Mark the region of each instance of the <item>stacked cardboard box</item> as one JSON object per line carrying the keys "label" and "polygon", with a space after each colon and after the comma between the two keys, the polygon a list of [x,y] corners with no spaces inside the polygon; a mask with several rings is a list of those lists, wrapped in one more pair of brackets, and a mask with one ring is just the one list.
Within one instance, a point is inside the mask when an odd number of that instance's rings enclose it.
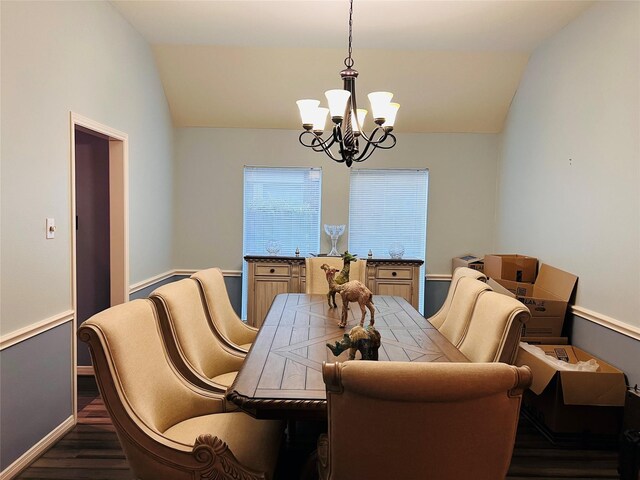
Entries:
{"label": "stacked cardboard box", "polygon": [[534,283],[527,283],[497,278],[489,279],[488,284],[496,291],[513,296],[526,305],[531,313],[531,318],[524,327],[523,337],[561,337],[565,316],[569,302],[577,281],[577,276],[545,264],[541,264],[539,272]]}
{"label": "stacked cardboard box", "polygon": [[452,274],[456,268],[461,267],[465,267],[480,271],[482,272],[484,269],[484,263],[482,259],[470,254],[465,256],[457,257],[452,258]]}
{"label": "stacked cardboard box", "polygon": [[484,256],[484,274],[491,278],[520,282],[527,282],[532,283],[535,281],[538,261],[535,257],[513,254],[493,254]]}

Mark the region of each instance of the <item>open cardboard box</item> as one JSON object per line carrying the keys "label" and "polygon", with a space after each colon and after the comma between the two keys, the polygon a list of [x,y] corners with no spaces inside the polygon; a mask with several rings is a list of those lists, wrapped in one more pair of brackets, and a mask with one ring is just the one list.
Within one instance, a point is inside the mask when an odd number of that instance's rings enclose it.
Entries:
{"label": "open cardboard box", "polygon": [[562,327],[564,322],[567,306],[578,278],[577,276],[545,264],[541,264],[539,272],[534,284],[491,278],[487,283],[496,291],[516,298],[528,307],[531,313],[531,319],[524,325],[522,335],[540,337],[540,336],[559,337],[562,333]]}
{"label": "open cardboard box", "polygon": [[469,254],[464,256],[458,257],[454,257],[452,260],[452,273],[459,267],[465,267],[480,271],[481,273],[484,269],[484,260],[473,255]]}
{"label": "open cardboard box", "polygon": [[548,337],[542,336],[538,337],[532,336],[527,336],[525,337],[521,337],[520,341],[526,343],[537,346],[542,345],[546,345],[550,344],[557,345],[568,345],[568,337]]}
{"label": "open cardboard box", "polygon": [[553,432],[568,433],[618,434],[621,427],[622,415],[626,392],[626,385],[623,372],[603,361],[576,347],[568,345],[538,345],[546,354],[573,363],[595,359],[599,366],[596,372],[580,371],[564,371],[527,351],[520,346],[515,364],[519,366],[526,365],[531,368],[533,375],[533,382],[523,401],[526,407]]}
{"label": "open cardboard box", "polygon": [[484,256],[484,274],[492,278],[513,281],[533,283],[536,278],[536,274],[538,262],[536,258],[522,255],[512,254],[492,254]]}

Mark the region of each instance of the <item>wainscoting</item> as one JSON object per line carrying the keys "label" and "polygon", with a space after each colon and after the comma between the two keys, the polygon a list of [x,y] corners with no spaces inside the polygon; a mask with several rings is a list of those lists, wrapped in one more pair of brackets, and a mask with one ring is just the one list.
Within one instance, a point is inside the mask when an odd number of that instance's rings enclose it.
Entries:
{"label": "wainscoting", "polygon": [[0,468],[3,473],[22,456],[29,453],[35,445],[43,444],[53,431],[64,428],[67,423],[69,428],[73,426],[73,407],[74,403],[72,378],[71,319],[63,324],[50,329],[3,349],[0,353],[0,427],[2,433],[2,442],[0,442]]}

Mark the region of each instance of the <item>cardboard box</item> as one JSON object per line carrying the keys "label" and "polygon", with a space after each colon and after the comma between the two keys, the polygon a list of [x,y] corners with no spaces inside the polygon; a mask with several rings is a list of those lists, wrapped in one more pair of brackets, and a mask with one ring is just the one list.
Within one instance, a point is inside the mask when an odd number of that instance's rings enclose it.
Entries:
{"label": "cardboard box", "polygon": [[470,254],[465,256],[459,257],[454,257],[452,260],[452,274],[456,268],[461,267],[465,267],[480,271],[482,272],[484,269],[484,263],[482,259]]}
{"label": "cardboard box", "polygon": [[545,264],[541,264],[539,273],[534,284],[524,283],[492,278],[487,283],[497,292],[513,296],[527,306],[531,313],[531,319],[523,326],[523,336],[531,336],[538,337],[542,336],[557,337],[562,336],[562,329],[568,304],[578,278],[574,275]]}
{"label": "cardboard box", "polygon": [[484,274],[491,278],[522,282],[528,282],[533,283],[536,278],[537,265],[538,263],[537,258],[522,255],[510,254],[493,254],[484,256]]}
{"label": "cardboard box", "polygon": [[539,345],[546,353],[556,358],[566,358],[570,364],[595,359],[599,365],[597,372],[559,370],[557,366],[548,363],[520,347],[515,364],[519,366],[526,365],[530,367],[533,373],[533,383],[523,399],[523,404],[534,417],[552,431],[559,433],[587,433],[613,435],[620,433],[623,408],[626,392],[626,386],[623,372],[603,361],[576,347],[565,345]]}
{"label": "cardboard box", "polygon": [[536,346],[548,344],[561,345],[568,345],[568,337],[548,337],[542,336],[538,337],[532,336],[527,336],[525,337],[521,337],[520,341],[527,343],[531,345],[536,345]]}

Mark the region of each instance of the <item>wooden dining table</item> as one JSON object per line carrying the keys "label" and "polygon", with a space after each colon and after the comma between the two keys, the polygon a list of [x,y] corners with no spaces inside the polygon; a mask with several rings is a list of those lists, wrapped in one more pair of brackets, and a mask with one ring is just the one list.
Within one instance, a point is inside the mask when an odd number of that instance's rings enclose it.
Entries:
{"label": "wooden dining table", "polygon": [[[351,303],[346,328],[339,328],[341,305],[336,308],[330,308],[325,295],[293,294],[281,294],[276,296],[255,340],[234,382],[228,391],[226,398],[256,418],[274,418],[291,420],[310,418],[326,418],[326,393],[322,375],[322,362],[346,361],[349,357],[346,351],[335,357],[326,344],[338,341],[355,326],[359,324],[361,312],[357,303]],[[377,295],[374,297],[375,311],[375,328],[380,332],[382,341],[379,351],[379,361],[453,362],[467,362],[467,358],[402,297]],[[365,325],[370,321],[368,312]]]}

